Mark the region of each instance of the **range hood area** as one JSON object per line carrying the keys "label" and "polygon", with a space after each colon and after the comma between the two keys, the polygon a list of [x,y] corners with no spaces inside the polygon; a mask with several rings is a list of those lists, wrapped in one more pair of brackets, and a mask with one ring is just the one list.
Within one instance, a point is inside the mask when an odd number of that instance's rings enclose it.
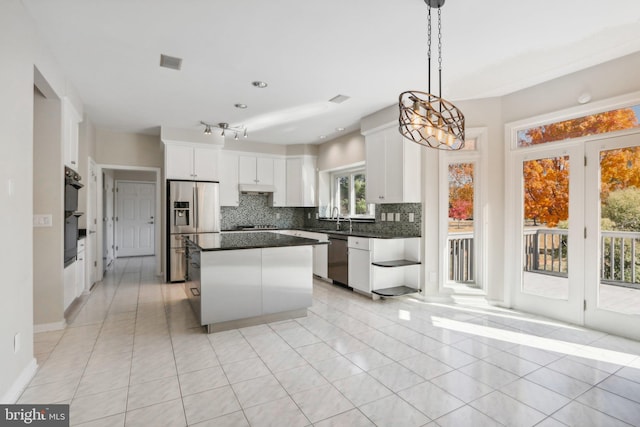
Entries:
{"label": "range hood area", "polygon": [[271,185],[251,184],[239,184],[239,192],[245,194],[265,194],[274,193],[276,190],[275,186]]}

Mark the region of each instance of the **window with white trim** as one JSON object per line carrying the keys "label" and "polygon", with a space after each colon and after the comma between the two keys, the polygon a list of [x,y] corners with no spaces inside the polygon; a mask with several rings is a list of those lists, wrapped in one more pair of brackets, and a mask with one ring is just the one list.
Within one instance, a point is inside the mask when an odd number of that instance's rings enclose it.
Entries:
{"label": "window with white trim", "polygon": [[375,218],[375,204],[366,204],[366,176],[364,168],[335,172],[331,175],[332,213],[334,212],[334,207],[337,207],[341,217],[361,218]]}

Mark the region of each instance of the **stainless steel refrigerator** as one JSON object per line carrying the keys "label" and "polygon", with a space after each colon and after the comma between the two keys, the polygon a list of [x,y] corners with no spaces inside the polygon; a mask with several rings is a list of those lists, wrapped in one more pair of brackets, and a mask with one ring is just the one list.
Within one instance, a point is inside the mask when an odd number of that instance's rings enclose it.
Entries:
{"label": "stainless steel refrigerator", "polygon": [[220,233],[219,182],[202,182],[170,180],[167,183],[167,269],[166,279],[170,282],[185,281],[186,265],[184,237],[207,233]]}

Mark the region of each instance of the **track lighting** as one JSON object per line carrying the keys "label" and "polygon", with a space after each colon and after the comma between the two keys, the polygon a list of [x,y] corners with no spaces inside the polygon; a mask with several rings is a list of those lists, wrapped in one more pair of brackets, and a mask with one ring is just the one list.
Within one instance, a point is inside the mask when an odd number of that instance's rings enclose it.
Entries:
{"label": "track lighting", "polygon": [[216,128],[221,129],[221,136],[225,136],[228,131],[234,133],[234,140],[238,140],[241,133],[244,138],[248,138],[248,133],[247,129],[243,126],[241,127],[237,127],[231,126],[227,123],[223,122],[216,124],[210,124],[200,120],[200,124],[205,126],[204,133],[206,135],[210,135],[212,132],[212,128]]}

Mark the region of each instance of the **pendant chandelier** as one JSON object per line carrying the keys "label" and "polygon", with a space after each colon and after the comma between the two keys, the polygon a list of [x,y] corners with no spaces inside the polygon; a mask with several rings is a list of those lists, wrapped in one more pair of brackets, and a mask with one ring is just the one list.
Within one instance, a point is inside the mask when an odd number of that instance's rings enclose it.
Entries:
{"label": "pendant chandelier", "polygon": [[[454,105],[441,97],[442,87],[442,63],[441,8],[446,0],[424,0],[428,7],[428,92],[414,91],[407,91],[400,94],[399,99],[399,131],[405,137],[416,143],[432,148],[447,150],[458,150],[464,147],[465,130],[464,125],[464,114]],[[438,38],[438,77],[439,87],[437,96],[431,92],[431,33],[432,23],[431,8],[437,8]]]}

